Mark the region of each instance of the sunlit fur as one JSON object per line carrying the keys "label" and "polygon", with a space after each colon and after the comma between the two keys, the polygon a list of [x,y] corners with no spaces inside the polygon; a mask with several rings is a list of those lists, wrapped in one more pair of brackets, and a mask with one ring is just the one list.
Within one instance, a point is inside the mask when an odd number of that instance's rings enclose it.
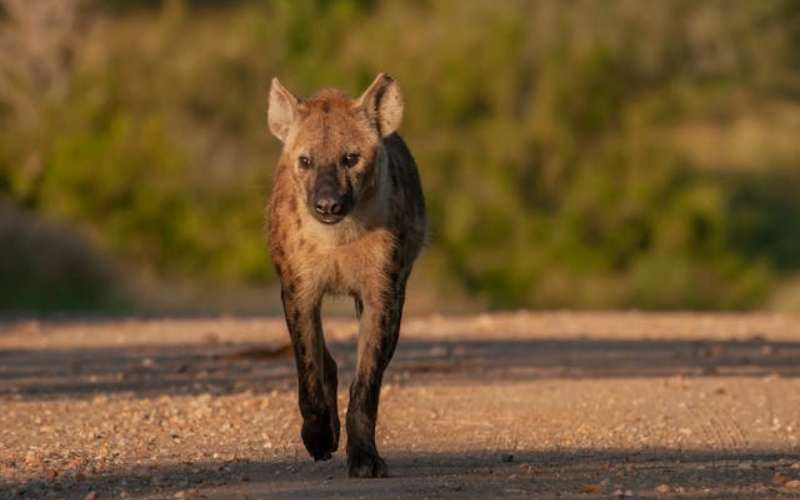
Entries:
{"label": "sunlit fur", "polygon": [[[324,344],[319,308],[325,294],[351,295],[361,316],[356,373],[348,413],[348,462],[351,475],[361,477],[385,476],[387,469],[374,444],[374,430],[382,374],[392,356],[397,341],[407,278],[425,239],[426,226],[424,202],[416,165],[403,140],[394,131],[402,117],[402,98],[393,79],[381,74],[360,99],[353,100],[338,90],[324,89],[308,100],[297,99],[277,82],[273,82],[270,104],[270,128],[285,144],[275,175],[272,195],[267,211],[269,247],[281,282],[285,312],[296,355],[304,441],[314,459],[326,459],[338,444],[339,423],[336,408],[336,366]],[[313,189],[319,170],[336,167],[337,188],[352,195],[354,203],[351,211],[335,224],[322,223],[313,213]],[[349,167],[340,160],[349,151],[360,154],[359,162]],[[313,166],[305,169],[299,160],[301,156],[312,159]]]}

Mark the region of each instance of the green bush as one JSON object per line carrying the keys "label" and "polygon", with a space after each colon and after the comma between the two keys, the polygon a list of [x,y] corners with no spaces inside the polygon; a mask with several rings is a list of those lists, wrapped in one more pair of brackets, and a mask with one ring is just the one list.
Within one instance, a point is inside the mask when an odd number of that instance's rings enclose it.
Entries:
{"label": "green bush", "polygon": [[[755,119],[763,109],[798,107],[800,41],[793,28],[800,14],[792,1],[739,2],[681,1],[651,3],[576,1],[501,2],[301,1],[224,3],[127,1],[101,2],[101,10],[85,10],[91,28],[77,41],[63,92],[29,89],[41,118],[25,125],[12,99],[0,100],[0,193],[40,213],[81,225],[127,269],[136,269],[165,280],[189,279],[203,285],[260,285],[274,281],[263,241],[262,212],[279,146],[265,131],[266,89],[273,74],[302,95],[322,86],[338,86],[357,94],[379,70],[397,76],[408,102],[403,132],[420,165],[431,214],[433,281],[453,283],[493,307],[753,308],[763,305],[783,279],[800,269],[800,223],[786,213],[800,213],[800,205],[780,181],[796,166],[777,142],[760,146],[759,159],[733,172],[723,152],[702,144],[693,149],[677,139],[698,123],[720,135],[737,119]],[[794,134],[792,122],[770,123],[768,137]]]}

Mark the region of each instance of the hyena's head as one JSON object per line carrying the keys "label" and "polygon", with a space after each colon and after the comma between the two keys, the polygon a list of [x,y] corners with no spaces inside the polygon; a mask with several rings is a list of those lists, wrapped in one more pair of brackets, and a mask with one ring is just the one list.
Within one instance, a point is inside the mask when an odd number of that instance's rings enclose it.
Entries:
{"label": "hyena's head", "polygon": [[386,168],[386,155],[382,139],[396,131],[402,119],[403,103],[398,86],[388,74],[380,74],[359,99],[351,99],[338,90],[324,89],[310,99],[298,99],[277,80],[273,79],[270,93],[268,119],[271,132],[284,143],[281,163],[291,170],[292,178],[303,197],[309,211],[317,220],[325,224],[337,224],[363,202],[374,196],[378,188],[382,173]]}

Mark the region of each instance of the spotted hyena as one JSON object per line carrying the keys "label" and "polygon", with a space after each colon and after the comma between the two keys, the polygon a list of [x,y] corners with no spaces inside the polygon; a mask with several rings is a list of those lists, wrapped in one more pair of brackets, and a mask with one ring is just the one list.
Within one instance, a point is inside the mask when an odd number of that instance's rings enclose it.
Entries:
{"label": "spotted hyena", "polygon": [[348,469],[351,477],[385,477],[388,470],[375,445],[375,432],[381,381],[397,344],[407,280],[425,239],[426,223],[424,200],[416,164],[403,139],[396,133],[403,115],[403,100],[397,83],[387,74],[380,74],[358,100],[334,89],[323,89],[309,99],[298,99],[275,78],[271,85],[268,118],[270,130],[283,144],[267,211],[269,247],[280,281],[286,321],[294,349],[299,389],[299,406],[303,420],[301,436],[307,450],[315,460],[326,460],[338,447],[340,426],[337,408],[337,365],[325,345],[320,314],[321,301],[326,294],[353,296],[359,326],[357,367],[352,381],[346,422]]}

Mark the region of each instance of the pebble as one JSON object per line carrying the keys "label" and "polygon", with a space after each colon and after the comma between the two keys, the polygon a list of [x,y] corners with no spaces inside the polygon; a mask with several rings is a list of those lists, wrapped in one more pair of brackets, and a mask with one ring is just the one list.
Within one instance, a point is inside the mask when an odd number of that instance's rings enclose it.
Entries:
{"label": "pebble", "polygon": [[791,481],[792,479],[791,477],[785,474],[780,472],[776,472],[773,477],[772,480],[773,483],[779,485],[784,485]]}
{"label": "pebble", "polygon": [[581,489],[581,493],[588,494],[597,494],[601,492],[601,486],[597,484],[587,484],[589,485],[584,485]]}

